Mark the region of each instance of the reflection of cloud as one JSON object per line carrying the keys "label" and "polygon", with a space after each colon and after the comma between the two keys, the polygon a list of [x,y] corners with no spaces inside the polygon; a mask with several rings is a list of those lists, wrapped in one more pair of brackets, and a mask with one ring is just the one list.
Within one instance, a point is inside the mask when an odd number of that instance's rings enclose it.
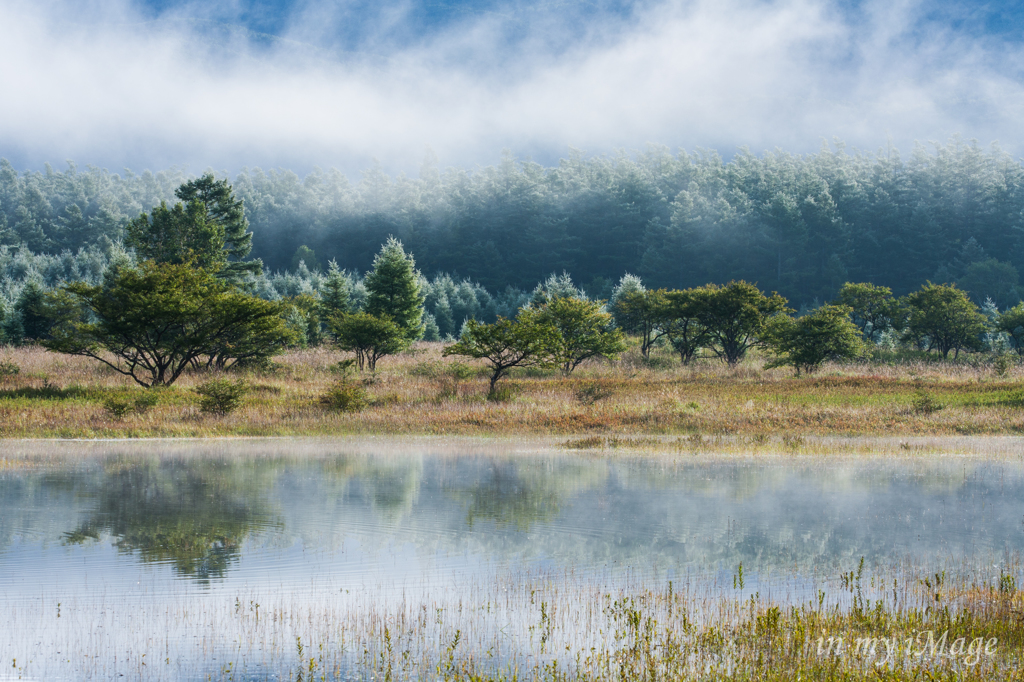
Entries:
{"label": "reflection of cloud", "polygon": [[[952,131],[1017,147],[1016,124],[1024,102],[1024,88],[1014,76],[1021,50],[994,38],[977,38],[922,22],[924,7],[910,1],[868,2],[856,16],[839,16],[825,0],[704,0],[640,4],[633,16],[604,15],[571,39],[554,36],[560,24],[525,25],[530,39],[505,41],[501,21],[523,21],[496,13],[471,16],[453,26],[399,45],[408,8],[373,15],[376,30],[366,30],[357,47],[385,57],[326,59],[332,52],[230,30],[209,31],[209,24],[183,21],[144,25],[129,6],[88,19],[59,0],[47,3],[7,3],[0,10],[0,91],[4,92],[0,148],[35,165],[72,156],[84,161],[234,165],[284,163],[349,166],[375,155],[392,164],[413,167],[428,144],[448,163],[490,162],[502,145],[551,155],[572,144],[595,152],[653,142],[689,146],[814,149],[821,138],[835,135],[873,150],[889,134],[900,145],[912,139],[945,139]],[[322,41],[350,15],[305,2],[290,20],[292,37]]]}

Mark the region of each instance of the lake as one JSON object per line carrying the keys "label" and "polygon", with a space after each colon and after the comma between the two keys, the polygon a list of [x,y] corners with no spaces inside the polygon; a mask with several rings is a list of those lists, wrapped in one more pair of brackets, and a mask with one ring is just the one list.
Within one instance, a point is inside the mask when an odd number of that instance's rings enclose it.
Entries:
{"label": "lake", "polygon": [[699,599],[767,597],[787,604],[807,601],[863,562],[869,574],[1011,570],[1024,547],[1024,465],[1020,456],[920,455],[906,458],[656,454],[563,451],[539,442],[413,439],[90,442],[8,442],[0,459],[0,676],[25,679],[296,679],[364,678],[367,661],[386,654],[402,660],[401,677],[417,677],[447,650],[472,651],[481,664],[507,668],[589,646],[610,635],[586,624],[602,594],[671,586]]}

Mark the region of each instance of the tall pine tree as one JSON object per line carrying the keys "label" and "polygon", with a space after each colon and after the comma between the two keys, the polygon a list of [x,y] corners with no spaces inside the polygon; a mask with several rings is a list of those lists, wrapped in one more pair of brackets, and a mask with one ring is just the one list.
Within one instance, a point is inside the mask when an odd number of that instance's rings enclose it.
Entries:
{"label": "tall pine tree", "polygon": [[186,182],[175,191],[175,195],[185,203],[198,200],[205,205],[209,219],[223,229],[225,264],[221,267],[220,276],[227,279],[236,279],[247,273],[259,274],[262,270],[262,260],[243,261],[252,249],[252,234],[248,229],[249,225],[245,215],[243,201],[234,197],[232,188],[226,179],[218,180],[211,174],[207,173],[197,179]]}
{"label": "tall pine tree", "polygon": [[365,277],[365,285],[368,293],[365,312],[378,317],[388,317],[402,328],[408,340],[416,340],[422,337],[424,326],[422,321],[425,297],[421,291],[419,283],[419,274],[415,268],[415,262],[412,256],[405,253],[402,243],[393,237],[389,238],[374,259],[372,270]]}

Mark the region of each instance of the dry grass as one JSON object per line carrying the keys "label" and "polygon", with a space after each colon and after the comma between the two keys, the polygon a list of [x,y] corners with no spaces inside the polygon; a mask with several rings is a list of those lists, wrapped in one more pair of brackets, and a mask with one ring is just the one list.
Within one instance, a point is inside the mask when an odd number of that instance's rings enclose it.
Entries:
{"label": "dry grass", "polygon": [[243,375],[253,389],[241,408],[226,417],[202,414],[194,388],[212,377],[206,373],[187,374],[170,389],[160,390],[158,405],[147,411],[116,417],[103,404],[112,394],[139,391],[129,380],[93,361],[53,354],[36,347],[5,349],[0,356],[18,364],[20,373],[0,379],[0,437],[144,437],[377,434],[544,435],[619,437],[636,435],[685,436],[688,445],[747,441],[755,445],[775,444],[782,449],[800,448],[799,436],[854,435],[901,436],[1000,434],[1013,435],[1024,433],[1024,368],[1016,364],[1001,375],[990,365],[911,363],[895,365],[864,364],[827,366],[815,376],[797,378],[785,369],[764,370],[756,358],[733,370],[716,361],[701,361],[683,368],[669,355],[646,363],[632,355],[613,365],[597,363],[582,367],[569,379],[554,372],[521,372],[504,381],[515,387],[508,402],[486,401],[486,368],[475,364],[476,376],[459,381],[446,370],[453,360],[441,358],[441,344],[422,343],[401,356],[383,359],[376,374],[362,377],[371,404],[355,413],[332,410],[319,400],[339,377],[330,368],[346,354],[326,349],[297,350],[278,358],[274,372]]}

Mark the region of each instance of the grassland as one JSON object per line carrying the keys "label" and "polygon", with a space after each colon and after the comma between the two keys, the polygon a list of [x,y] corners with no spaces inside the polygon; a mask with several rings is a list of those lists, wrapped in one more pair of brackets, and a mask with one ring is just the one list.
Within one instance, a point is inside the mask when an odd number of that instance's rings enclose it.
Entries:
{"label": "grassland", "polygon": [[502,401],[487,400],[486,367],[470,363],[461,380],[450,370],[453,360],[441,358],[442,345],[422,343],[403,355],[382,360],[376,373],[356,378],[370,401],[363,409],[344,411],[322,404],[321,397],[340,379],[333,367],[346,355],[327,349],[296,350],[278,358],[270,371],[229,374],[246,382],[250,390],[240,409],[224,416],[202,412],[195,388],[214,376],[200,372],[186,375],[169,389],[159,389],[155,406],[119,415],[110,406],[111,398],[141,396],[146,390],[95,361],[53,354],[35,346],[0,350],[0,360],[16,364],[19,373],[0,377],[0,438],[81,438],[413,434],[567,437],[566,442],[581,447],[610,447],[637,436],[655,436],[688,448],[736,442],[795,447],[805,438],[860,435],[902,437],[952,435],[1019,435],[1024,433],[1024,367],[1016,363],[937,363],[920,360],[826,366],[815,375],[796,377],[787,369],[766,370],[756,357],[733,369],[715,360],[702,360],[683,368],[672,355],[655,356],[647,362],[630,352],[618,362],[584,365],[567,379],[555,371],[520,371],[498,385],[506,387]]}

